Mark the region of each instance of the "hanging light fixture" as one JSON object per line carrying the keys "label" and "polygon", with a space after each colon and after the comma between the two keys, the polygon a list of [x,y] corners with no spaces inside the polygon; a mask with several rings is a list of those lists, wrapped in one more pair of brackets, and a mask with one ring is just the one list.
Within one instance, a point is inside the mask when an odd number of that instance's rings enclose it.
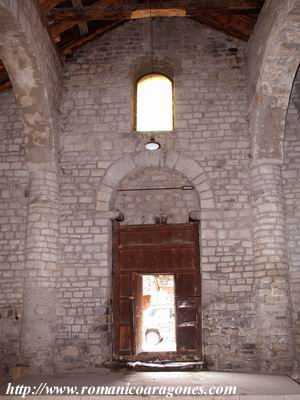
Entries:
{"label": "hanging light fixture", "polygon": [[157,150],[161,147],[160,143],[156,141],[154,137],[151,137],[150,141],[145,144],[145,146],[146,150],[153,151]]}
{"label": "hanging light fixture", "polygon": [[[151,0],[149,2],[149,28],[149,32],[150,52],[151,70],[151,76],[153,76],[154,72],[154,63],[153,58],[154,60],[153,53],[153,22],[152,13]],[[152,136],[150,140],[145,145],[146,150],[150,151],[154,151],[159,149],[161,147],[160,143],[155,140],[154,136]]]}

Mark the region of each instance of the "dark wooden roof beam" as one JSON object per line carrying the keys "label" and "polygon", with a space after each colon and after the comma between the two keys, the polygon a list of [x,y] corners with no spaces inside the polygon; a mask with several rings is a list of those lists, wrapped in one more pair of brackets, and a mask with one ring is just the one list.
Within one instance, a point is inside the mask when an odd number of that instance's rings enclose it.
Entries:
{"label": "dark wooden roof beam", "polygon": [[[81,36],[85,36],[89,31],[88,25],[86,21],[79,23],[79,28],[81,35]],[[73,6],[78,7],[82,7],[83,5],[82,0],[72,0],[72,2]]]}
{"label": "dark wooden roof beam", "polygon": [[1,60],[0,61],[0,72],[4,71],[5,69],[5,67]]}
{"label": "dark wooden roof beam", "polygon": [[[78,18],[74,19],[70,18],[72,19],[58,19],[56,24],[50,28],[50,32],[51,36],[55,42],[59,42],[60,40],[60,35],[64,32],[72,28],[82,22],[84,22],[84,20]],[[116,1],[118,0],[104,0],[100,1],[99,1],[94,5],[87,8],[97,6],[98,11],[103,13],[106,8],[111,6],[118,2]],[[58,11],[58,9],[54,9],[51,13]],[[97,19],[98,18],[93,18],[93,20]],[[46,17],[49,19],[49,16]],[[50,20],[51,22],[51,17]]]}
{"label": "dark wooden roof beam", "polygon": [[[262,6],[262,0],[256,0],[191,0],[185,1],[179,0],[167,0],[163,2],[155,2],[151,3],[151,11],[152,16],[177,16],[196,17],[205,14],[236,14],[259,13]],[[118,9],[110,9],[108,5],[105,5],[109,0],[104,1],[99,1],[91,6],[54,9],[48,14],[49,21],[85,21],[107,19],[119,20],[123,19],[130,20],[128,19],[143,18],[149,16],[150,10],[148,4],[136,4],[132,3],[125,6],[123,2],[120,3]],[[117,1],[114,1],[115,5],[117,5]]]}
{"label": "dark wooden roof beam", "polygon": [[125,21],[115,21],[110,23],[103,27],[100,27],[92,32],[91,32],[80,39],[68,44],[65,46],[61,47],[60,52],[65,55],[70,54],[75,50],[80,47],[94,39],[94,38],[103,34],[122,24]]}
{"label": "dark wooden roof beam", "polygon": [[40,6],[45,14],[64,1],[65,0],[39,0],[39,2]]}

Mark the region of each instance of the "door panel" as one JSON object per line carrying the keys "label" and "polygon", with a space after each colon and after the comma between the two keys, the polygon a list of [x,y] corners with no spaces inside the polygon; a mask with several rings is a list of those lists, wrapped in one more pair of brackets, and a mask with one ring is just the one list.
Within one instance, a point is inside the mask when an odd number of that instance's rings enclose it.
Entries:
{"label": "door panel", "polygon": [[134,345],[134,353],[139,355],[142,351],[143,341],[143,275],[135,273],[133,273],[133,323]]}
{"label": "door panel", "polygon": [[186,308],[181,308],[177,309],[177,314],[176,312],[177,320],[177,324],[179,325],[187,323],[192,323],[197,320],[197,311],[196,307],[184,307]]}
{"label": "door panel", "polygon": [[201,358],[201,320],[200,316],[201,306],[200,298],[199,237],[199,224],[153,225],[133,225],[129,226],[114,224],[114,264],[113,268],[114,290],[113,306],[114,328],[114,353],[115,357],[135,358],[136,354],[140,352],[142,340],[140,327],[142,319],[142,274],[170,274],[175,276],[175,294],[177,349],[176,356],[177,360]]}
{"label": "door panel", "polygon": [[180,298],[183,297],[187,297],[187,298],[196,296],[198,292],[197,288],[198,284],[197,279],[195,281],[195,272],[191,273],[177,273],[176,276],[176,296]]}
{"label": "door panel", "polygon": [[197,331],[195,327],[196,326],[189,326],[183,327],[179,326],[178,328],[177,335],[177,345],[178,351],[183,353],[188,352],[196,352],[198,343],[197,336]]}
{"label": "door panel", "polygon": [[124,274],[121,273],[120,276],[120,296],[125,297],[126,297],[130,296],[131,290],[130,279],[129,279],[130,277],[128,273]]}
{"label": "door panel", "polygon": [[177,344],[179,352],[194,352],[196,353],[200,344],[198,338],[198,332],[200,328],[199,320],[198,316],[199,312],[198,304],[200,303],[199,281],[195,273],[176,273],[176,306],[177,328]]}
{"label": "door panel", "polygon": [[124,324],[120,323],[119,328],[119,337],[120,335],[119,344],[119,350],[120,354],[127,355],[131,354],[131,329],[129,325],[128,324],[122,325]]}
{"label": "door panel", "polygon": [[132,311],[131,313],[132,302],[130,299],[126,299],[126,300],[121,299],[120,304],[120,322],[124,324],[128,324],[131,323]]}

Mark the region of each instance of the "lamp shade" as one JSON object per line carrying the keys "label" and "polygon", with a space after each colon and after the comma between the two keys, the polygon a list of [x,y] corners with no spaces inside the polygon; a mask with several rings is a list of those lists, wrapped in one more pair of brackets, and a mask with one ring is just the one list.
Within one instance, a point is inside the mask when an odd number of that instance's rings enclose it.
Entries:
{"label": "lamp shade", "polygon": [[159,149],[161,146],[159,142],[155,141],[155,138],[153,137],[151,137],[150,141],[145,144],[145,148],[150,151],[154,151]]}

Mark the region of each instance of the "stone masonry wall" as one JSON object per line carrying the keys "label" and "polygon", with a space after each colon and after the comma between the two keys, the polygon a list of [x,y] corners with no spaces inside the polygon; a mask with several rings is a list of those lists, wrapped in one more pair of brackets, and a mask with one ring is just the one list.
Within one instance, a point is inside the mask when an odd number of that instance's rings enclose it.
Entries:
{"label": "stone masonry wall", "polygon": [[29,366],[32,373],[50,373],[54,370],[56,307],[56,270],[58,255],[58,180],[56,158],[59,129],[58,114],[61,96],[61,64],[51,39],[37,0],[20,1],[0,0],[0,57],[9,75],[22,116],[27,166],[29,174],[29,183],[26,194],[28,201],[26,232],[25,249],[25,264],[23,270],[23,311],[18,353],[18,364]]}
{"label": "stone masonry wall", "polygon": [[[159,18],[154,21],[154,64],[172,71],[175,85],[175,131],[157,136],[162,146],[160,153],[170,159],[173,151],[197,162],[186,167],[195,179],[199,173],[193,167],[198,164],[207,178],[207,183],[213,190],[215,207],[201,210],[201,272],[203,283],[203,343],[206,362],[211,368],[220,369],[253,370],[255,357],[252,248],[251,233],[251,210],[249,200],[249,161],[250,145],[247,120],[247,101],[243,43],[188,20]],[[149,139],[133,129],[134,82],[139,72],[149,68],[149,25],[147,19],[129,22],[96,40],[76,52],[73,59],[67,62],[64,69],[64,96],[61,121],[60,154],[61,175],[60,186],[61,203],[60,214],[60,267],[58,281],[59,300],[56,342],[57,364],[60,369],[93,368],[112,357],[110,320],[111,310],[111,223],[95,205],[111,198],[111,192],[119,187],[120,181],[109,175],[114,164],[121,159],[121,167],[130,173],[134,173],[128,155],[144,155],[144,143]],[[165,173],[157,164],[152,176],[161,180]],[[102,185],[100,194],[98,190],[104,178],[111,186]],[[125,213],[130,220],[131,212],[129,208]],[[138,183],[139,171],[133,178]],[[116,201],[120,207],[123,200]],[[197,196],[205,196],[205,192]]]}
{"label": "stone masonry wall", "polygon": [[20,330],[23,308],[23,277],[25,258],[24,254],[27,216],[27,210],[28,174],[25,163],[24,144],[24,133],[19,108],[16,102],[13,91],[0,93],[0,210],[0,374],[16,362],[16,357],[19,350]]}
{"label": "stone masonry wall", "polygon": [[286,218],[290,279],[293,313],[293,321],[295,348],[295,369],[300,373],[300,133],[299,129],[300,123],[300,72],[299,70],[294,84],[287,116],[286,128],[284,144],[284,150],[283,181],[285,197]]}
{"label": "stone masonry wall", "polygon": [[[196,192],[190,190],[172,189],[172,190],[130,191],[118,192],[115,201],[115,208],[121,211],[124,215],[124,220],[121,224],[152,224],[160,222],[163,223],[185,223],[189,222],[189,212],[193,211],[192,216],[198,218],[200,214],[200,207]],[[177,173],[173,173],[164,169],[148,168],[130,175],[123,180],[120,189],[168,188],[186,186],[191,185],[189,181]]]}
{"label": "stone masonry wall", "polygon": [[[5,371],[16,362],[20,347],[20,324],[23,314],[23,286],[31,292],[31,272],[42,283],[28,300],[35,309],[29,307],[23,338],[27,352],[42,367],[48,359],[52,362],[53,317],[57,308],[57,322],[55,335],[56,360],[49,370],[93,370],[112,357],[111,308],[112,245],[111,222],[102,205],[109,203],[111,211],[119,208],[125,215],[124,223],[153,223],[156,217],[168,217],[168,223],[188,222],[188,211],[200,209],[201,225],[200,231],[203,332],[203,350],[207,366],[214,369],[254,371],[258,366],[267,364],[266,360],[257,358],[257,346],[265,347],[257,338],[266,313],[262,312],[262,323],[256,316],[255,278],[261,265],[253,265],[253,231],[257,250],[272,256],[272,241],[261,220],[260,205],[265,203],[264,193],[278,205],[279,213],[272,215],[274,223],[280,225],[281,245],[276,248],[285,257],[284,211],[281,200],[282,190],[279,167],[259,166],[251,172],[255,196],[250,199],[250,143],[243,43],[189,20],[156,18],[154,22],[154,64],[157,69],[170,72],[175,86],[175,131],[156,135],[163,148],[152,157],[143,149],[150,136],[134,131],[134,104],[135,82],[139,74],[149,72],[149,24],[146,19],[131,21],[108,33],[79,50],[64,68],[64,91],[61,119],[58,157],[60,172],[59,186],[60,218],[59,262],[57,264],[57,231],[56,216],[58,200],[56,168],[48,172],[32,165],[31,184],[25,162],[24,133],[19,110],[12,91],[0,94],[0,226],[0,369]],[[299,272],[300,225],[299,220],[299,125],[300,99],[298,75],[295,83],[287,120],[285,143],[285,162],[282,170],[286,212],[289,266],[297,369],[300,363],[299,312],[300,277]],[[179,186],[193,182],[195,191],[116,192],[118,188],[138,187]],[[275,324],[271,318],[265,324],[268,335],[276,330],[278,340],[286,332],[283,312],[290,304],[284,303]],[[43,325],[51,340],[36,344],[32,341],[30,329],[40,312],[44,315],[35,327],[37,338]],[[273,306],[273,296],[284,295],[289,290],[287,281],[278,278],[268,293]],[[58,79],[47,82],[54,92],[52,110],[58,107]],[[46,67],[53,77],[59,68],[55,57]],[[27,279],[24,275],[25,247],[30,268]],[[252,232],[254,202],[257,222]],[[259,286],[259,296],[271,287]],[[259,236],[268,241],[260,248]],[[45,292],[41,312],[38,306]],[[55,284],[57,291],[58,303],[56,308]],[[271,370],[281,369],[275,363]],[[24,243],[27,229],[27,248]],[[28,195],[30,199],[28,222]],[[268,353],[274,353],[271,345]],[[268,183],[269,195],[264,182]]]}

